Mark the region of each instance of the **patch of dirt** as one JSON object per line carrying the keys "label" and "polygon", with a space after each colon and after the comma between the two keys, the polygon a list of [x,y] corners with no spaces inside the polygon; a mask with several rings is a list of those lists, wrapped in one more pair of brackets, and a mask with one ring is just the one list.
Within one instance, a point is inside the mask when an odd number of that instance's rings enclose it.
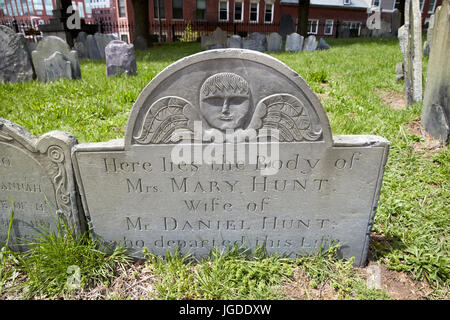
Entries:
{"label": "patch of dirt", "polygon": [[375,92],[379,95],[384,104],[388,105],[391,108],[395,110],[399,110],[405,108],[407,104],[405,96],[395,91],[391,91],[383,90],[376,88],[375,87]]}
{"label": "patch of dirt", "polygon": [[390,270],[383,264],[371,260],[365,268],[358,268],[360,273],[366,280],[369,287],[385,290],[385,291],[389,297],[395,300],[425,300],[432,292],[432,290],[426,282],[420,282],[413,279],[408,275],[404,273]]}
{"label": "patch of dirt", "polygon": [[422,125],[420,119],[417,119],[407,125],[407,132],[412,135],[419,136],[417,137],[421,137],[426,141],[415,142],[411,145],[417,153],[424,153],[426,154],[443,152],[444,148],[440,141],[435,139],[429,135]]}

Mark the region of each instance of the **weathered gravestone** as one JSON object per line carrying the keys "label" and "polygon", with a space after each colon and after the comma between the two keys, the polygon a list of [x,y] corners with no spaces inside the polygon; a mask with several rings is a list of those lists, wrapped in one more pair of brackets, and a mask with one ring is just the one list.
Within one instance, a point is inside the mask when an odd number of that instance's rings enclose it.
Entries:
{"label": "weathered gravestone", "polygon": [[267,41],[267,50],[272,52],[276,52],[281,51],[282,43],[282,39],[281,35],[275,32],[274,32],[270,34]]}
{"label": "weathered gravestone", "polygon": [[117,39],[113,36],[109,34],[94,33],[94,38],[97,44],[97,46],[101,59],[105,59],[105,49],[108,44],[112,41]]}
{"label": "weathered gravestone", "polygon": [[305,39],[304,44],[304,51],[315,51],[318,45],[318,41],[317,41],[315,36],[314,35],[310,35]]}
{"label": "weathered gravestone", "polygon": [[77,51],[79,59],[89,59],[89,55],[88,50],[85,44],[86,43],[80,42],[75,41],[74,44],[74,50]]}
{"label": "weathered gravestone", "polygon": [[450,36],[450,0],[444,0],[442,4],[436,11],[432,38],[430,58],[429,59],[426,84],[421,119],[427,131],[435,138],[441,140],[444,144],[448,144],[450,131]]}
{"label": "weathered gravestone", "polygon": [[404,58],[405,82],[405,93],[408,106],[409,105],[422,101],[422,54],[421,17],[419,0],[406,0],[405,5],[405,23],[398,31],[398,36],[402,53]]}
{"label": "weathered gravestone", "polygon": [[293,33],[289,35],[286,37],[285,51],[290,52],[295,52],[302,51],[303,45],[304,37],[300,35],[297,33]]}
{"label": "weathered gravestone", "polygon": [[98,60],[102,58],[101,57],[97,43],[93,35],[88,35],[86,39],[86,42],[88,54],[90,59]]}
{"label": "weathered gravestone", "polygon": [[14,83],[24,81],[28,81],[33,80],[34,72],[31,60],[31,56],[28,50],[25,38],[22,34],[15,33],[12,29],[2,25],[0,25],[0,82],[10,82]]}
{"label": "weathered gravestone", "polygon": [[[141,257],[144,246],[159,256],[175,250],[197,256],[207,255],[212,248],[225,249],[237,245],[252,249],[263,247],[270,253],[293,256],[313,253],[334,243],[341,243],[340,255],[347,258],[355,256],[355,265],[363,265],[366,260],[370,234],[388,152],[388,141],[378,136],[332,136],[327,116],[317,97],[298,74],[276,59],[264,54],[248,50],[225,49],[204,52],[181,59],[157,75],[140,94],[130,114],[124,139],[107,142],[80,144],[74,147],[72,152],[80,193],[93,235],[108,243],[123,243],[134,257]],[[280,141],[267,139],[268,134],[277,135]]]}
{"label": "weathered gravestone", "polygon": [[[68,74],[60,70],[49,70],[47,69],[52,64],[46,63],[46,59],[49,59],[55,52],[59,52],[62,56],[62,58],[70,63],[71,75],[72,80],[81,78],[81,71],[77,53],[75,50],[71,50],[66,42],[60,38],[55,36],[49,36],[42,39],[32,53],[32,60],[39,81],[43,82],[56,80],[57,78],[48,79],[46,75],[51,74],[57,75],[58,74],[64,75]],[[59,63],[55,63],[54,66],[62,66]]]}
{"label": "weathered gravestone", "polygon": [[424,44],[423,53],[424,56],[429,56],[431,49],[432,38],[434,25],[434,20],[435,16],[434,14],[430,16],[430,18],[427,31],[427,36],[426,40]]}
{"label": "weathered gravestone", "polygon": [[134,39],[133,44],[136,50],[147,50],[148,48],[148,44],[146,39],[141,36],[138,36]]}
{"label": "weathered gravestone", "polygon": [[266,48],[266,44],[267,42],[266,37],[262,34],[258,32],[254,32],[247,36],[247,37],[243,38],[243,48],[246,49],[253,50],[261,52],[264,52]]}
{"label": "weathered gravestone", "polygon": [[44,68],[46,73],[45,75],[46,81],[54,81],[60,79],[72,79],[71,63],[63,54],[56,50],[50,57],[44,59]]}
{"label": "weathered gravestone", "polygon": [[227,39],[227,47],[230,48],[242,48],[242,38],[238,35],[232,35],[231,37]]}
{"label": "weathered gravestone", "polygon": [[57,230],[56,224],[59,218],[63,219],[74,233],[78,234],[86,229],[77,200],[70,151],[76,140],[72,135],[59,131],[52,131],[38,138],[33,135],[23,128],[0,117],[0,242],[5,242],[8,234],[8,229],[12,210],[14,210],[14,215],[9,243],[10,247],[15,250],[24,249],[25,240],[32,238],[44,230]]}
{"label": "weathered gravestone", "polygon": [[222,30],[220,27],[217,27],[214,32],[209,35],[205,35],[201,37],[201,46],[207,50],[209,50],[221,48],[226,48],[227,44],[227,32]]}
{"label": "weathered gravestone", "polygon": [[322,38],[321,37],[317,46],[317,50],[329,50],[330,48],[329,44]]}
{"label": "weathered gravestone", "polygon": [[287,36],[295,31],[295,27],[294,22],[291,15],[289,14],[283,14],[280,19],[279,26],[279,33],[282,37],[283,40],[286,40]]}
{"label": "weathered gravestone", "polygon": [[128,44],[122,41],[118,40],[113,40],[107,45],[105,49],[106,59],[106,72],[107,76],[115,76],[119,74],[136,75],[137,73],[137,68],[134,47],[132,44]]}

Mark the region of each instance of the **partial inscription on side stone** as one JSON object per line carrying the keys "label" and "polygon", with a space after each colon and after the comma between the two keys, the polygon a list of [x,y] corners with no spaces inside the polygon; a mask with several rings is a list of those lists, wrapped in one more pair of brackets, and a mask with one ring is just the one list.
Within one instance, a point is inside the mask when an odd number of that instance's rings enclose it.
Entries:
{"label": "partial inscription on side stone", "polygon": [[68,133],[57,131],[52,131],[38,138],[34,136],[25,129],[0,117],[0,242],[6,242],[11,212],[14,208],[14,218],[9,242],[11,249],[20,250],[25,248],[19,244],[27,243],[21,240],[35,237],[37,232],[42,232],[42,228],[56,230],[56,223],[58,217],[65,219],[71,229],[77,234],[85,230],[84,221],[80,218],[75,191],[75,185],[70,154],[71,147],[76,143],[76,139]]}
{"label": "partial inscription on side stone", "polygon": [[[355,257],[355,265],[362,265],[366,262],[369,240],[389,146],[385,139],[375,136],[338,136],[333,138],[326,113],[315,94],[301,77],[281,62],[268,55],[248,50],[224,49],[203,52],[182,59],[169,66],[152,80],[139,96],[130,114],[124,139],[98,143],[78,144],[72,152],[80,192],[93,235],[107,242],[125,245],[133,256],[140,257],[144,247],[155,254],[164,255],[177,249],[198,256],[207,255],[212,248],[227,249],[235,245],[253,249],[264,247],[269,254],[277,253],[291,257],[314,253],[335,243],[341,243],[340,254],[346,258]],[[279,142],[266,140],[268,132],[274,133],[280,131]],[[180,153],[193,156],[184,162],[176,159]],[[260,135],[260,141],[247,140],[253,133]],[[180,142],[176,138],[181,133],[185,138]],[[224,135],[232,129],[235,135]],[[208,156],[214,155],[214,161],[208,161]],[[271,156],[263,152],[269,149]]]}

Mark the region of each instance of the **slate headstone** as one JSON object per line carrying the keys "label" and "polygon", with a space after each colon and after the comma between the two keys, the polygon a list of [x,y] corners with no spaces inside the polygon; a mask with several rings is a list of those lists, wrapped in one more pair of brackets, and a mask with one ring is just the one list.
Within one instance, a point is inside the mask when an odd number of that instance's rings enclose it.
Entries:
{"label": "slate headstone", "polygon": [[137,73],[136,59],[135,57],[134,46],[119,40],[113,40],[107,45],[105,49],[106,59],[106,72],[107,76],[115,76],[119,74],[136,75]]}
{"label": "slate headstone", "polygon": [[86,39],[87,51],[88,51],[89,59],[97,60],[101,59],[101,56],[98,48],[97,43],[93,35],[88,35]]}
{"label": "slate headstone", "polygon": [[427,131],[430,135],[446,144],[449,142],[450,126],[449,120],[450,116],[450,60],[449,56],[450,48],[450,0],[443,0],[442,5],[436,9],[434,25],[432,37],[431,49],[428,66],[422,111],[421,121]]}
{"label": "slate headstone", "polygon": [[141,36],[137,36],[134,40],[133,43],[135,49],[138,50],[147,50],[148,48],[147,40],[145,39]]}
{"label": "slate headstone", "polygon": [[286,37],[285,51],[290,52],[295,52],[302,51],[303,45],[303,40],[304,40],[303,36],[302,36],[297,33],[293,33],[289,35]]}
{"label": "slate headstone", "polygon": [[253,32],[243,39],[243,48],[246,49],[253,50],[261,52],[264,52],[266,49],[266,45],[267,41],[265,36],[262,34],[258,32]]}
{"label": "slate headstone", "polygon": [[281,51],[282,43],[282,36],[279,34],[275,32],[271,33],[270,32],[267,43],[267,50],[272,52],[276,52]]}
{"label": "slate headstone", "polygon": [[46,68],[45,59],[47,59],[56,52],[58,52],[62,54],[65,60],[70,62],[71,71],[71,75],[73,79],[77,79],[81,78],[81,73],[80,66],[77,53],[75,50],[71,50],[66,42],[60,38],[55,36],[49,36],[43,38],[39,43],[36,48],[32,53],[32,59],[35,70],[39,81],[43,82],[48,81],[47,76],[47,72]]}
{"label": "slate headstone", "polygon": [[9,243],[10,248],[14,250],[26,250],[26,241],[38,235],[43,229],[56,231],[58,218],[63,219],[76,236],[86,229],[84,216],[79,209],[80,205],[77,201],[77,197],[71,158],[71,149],[76,143],[76,139],[70,134],[59,131],[52,131],[38,138],[28,132],[25,128],[0,117],[0,242],[5,242],[7,237],[12,208],[14,208],[14,215]]}
{"label": "slate headstone", "polygon": [[286,40],[287,36],[295,31],[294,28],[294,22],[291,15],[289,14],[283,14],[280,19],[279,26],[279,33],[282,37],[282,40]]}
{"label": "slate headstone", "polygon": [[319,42],[317,46],[317,50],[329,50],[330,48],[329,44],[322,38],[321,39],[320,37]]}
{"label": "slate headstone", "polygon": [[88,59],[89,57],[88,49],[87,48],[85,44],[87,42],[79,42],[75,40],[74,43],[74,50],[77,51],[79,60],[80,59]]}
{"label": "slate headstone", "polygon": [[304,44],[304,51],[315,51],[317,48],[318,43],[315,36],[314,35],[310,35],[305,39]]}
{"label": "slate headstone", "polygon": [[255,51],[230,49],[201,52],[184,58],[167,67],[150,82],[137,99],[130,114],[124,139],[76,145],[72,154],[83,203],[94,236],[109,244],[123,244],[132,256],[141,258],[144,247],[156,255],[165,255],[169,252],[189,253],[197,257],[208,255],[211,249],[228,250],[235,245],[252,250],[263,248],[269,253],[290,256],[313,254],[336,243],[340,244],[339,255],[345,258],[355,257],[354,265],[365,265],[372,226],[388,151],[388,141],[378,136],[333,136],[325,110],[312,90],[298,74],[277,59]]}
{"label": "slate headstone", "polygon": [[9,82],[13,83],[33,80],[34,72],[31,60],[31,56],[28,50],[26,41],[23,35],[16,33],[11,29],[4,25],[0,25],[0,82]]}
{"label": "slate headstone", "polygon": [[219,26],[214,31],[214,32],[209,35],[205,35],[201,37],[202,47],[207,49],[205,50],[210,50],[214,49],[225,48],[227,47],[227,32],[222,30]]}
{"label": "slate headstone", "polygon": [[72,79],[71,63],[61,52],[57,51],[51,55],[47,58],[44,59],[44,69],[46,73],[45,75],[46,81],[55,81],[59,79]]}
{"label": "slate headstone", "polygon": [[232,35],[227,41],[227,47],[230,48],[242,48],[242,38],[238,35]]}

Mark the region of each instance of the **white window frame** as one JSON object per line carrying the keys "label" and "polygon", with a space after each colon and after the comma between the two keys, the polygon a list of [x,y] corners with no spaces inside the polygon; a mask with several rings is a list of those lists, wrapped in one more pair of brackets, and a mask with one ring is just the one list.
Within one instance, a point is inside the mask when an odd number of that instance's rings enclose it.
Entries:
{"label": "white window frame", "polygon": [[[425,2],[425,0],[423,0],[421,5],[420,6],[420,11],[422,14],[424,6]],[[420,0],[419,3],[420,5]]]}
{"label": "white window frame", "polygon": [[[218,21],[229,21],[229,0],[219,0],[218,3]],[[226,7],[227,13],[226,11],[227,17],[226,19],[221,19],[220,17],[221,7],[221,3],[224,3],[222,2],[226,2]]]}
{"label": "white window frame", "polygon": [[[265,3],[264,12],[264,23],[269,24],[273,22],[274,14],[274,3]],[[266,8],[269,4],[271,7],[271,19],[270,21],[266,21]]]}
{"label": "white window frame", "polygon": [[[334,30],[334,20],[332,19],[327,19],[325,20],[324,31],[324,35],[332,35]],[[330,33],[327,33],[326,30],[327,26],[327,22],[328,22],[331,21],[331,29]]]}
{"label": "white window frame", "polygon": [[[359,21],[344,21],[344,24],[345,22],[348,26],[350,30],[352,26],[353,25],[358,25],[358,36],[360,36],[361,27],[362,23]],[[355,29],[354,27],[353,29]]]}
{"label": "white window frame", "polygon": [[428,11],[429,14],[433,14],[435,12],[437,0],[434,0],[433,8],[432,11]]}
{"label": "white window frame", "polygon": [[[234,21],[238,22],[242,22],[244,18],[244,1],[242,0],[235,0],[234,3],[233,20]],[[235,19],[236,4],[239,3],[241,4],[241,15],[240,19]]]}
{"label": "white window frame", "polygon": [[346,5],[351,5],[351,3],[352,5],[351,0],[343,0],[343,4]]}
{"label": "white window frame", "polygon": [[[259,21],[259,2],[250,2],[249,9],[249,23],[258,23]],[[256,4],[256,20],[251,21],[251,11],[252,13],[251,8],[252,4]]]}
{"label": "white window frame", "polygon": [[[381,3],[381,0],[372,0],[372,7],[380,7]],[[375,4],[375,1],[378,1],[378,5]]]}
{"label": "white window frame", "polygon": [[[317,19],[308,19],[308,27],[307,34],[317,35],[318,34],[319,20]],[[315,21],[316,23],[315,32],[310,32],[309,27],[312,26],[312,22]],[[311,21],[311,25],[310,23]]]}

